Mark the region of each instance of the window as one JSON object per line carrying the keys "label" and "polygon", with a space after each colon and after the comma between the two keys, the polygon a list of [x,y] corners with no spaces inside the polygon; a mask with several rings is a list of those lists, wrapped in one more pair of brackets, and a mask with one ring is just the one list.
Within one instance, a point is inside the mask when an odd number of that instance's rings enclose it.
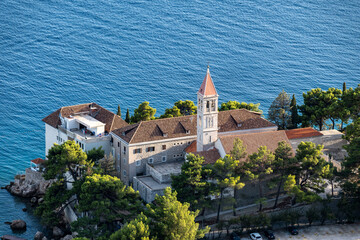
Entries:
{"label": "window", "polygon": [[155,151],[155,147],[148,147],[146,150],[147,152],[151,152]]}
{"label": "window", "polygon": [[186,134],[190,134],[190,130],[186,130]]}
{"label": "window", "polygon": [[189,145],[192,143],[189,141],[188,144]]}
{"label": "window", "polygon": [[120,147],[120,142],[118,142],[118,147]]}
{"label": "window", "polygon": [[152,164],[153,162],[153,158],[149,158],[148,161],[149,164]]}
{"label": "window", "polygon": [[211,136],[209,136],[209,143],[211,143]]}
{"label": "window", "polygon": [[123,153],[126,154],[126,147],[124,145],[123,149]]}
{"label": "window", "polygon": [[208,101],[207,100],[206,105],[207,110],[209,110],[210,106],[210,101]]}
{"label": "window", "polygon": [[167,158],[166,160],[166,156],[162,156],[162,162],[166,162]]}
{"label": "window", "polygon": [[127,174],[125,169],[124,171],[123,169],[123,176],[126,177],[126,173]]}
{"label": "window", "polygon": [[166,145],[162,145],[162,150],[166,150]]}
{"label": "window", "polygon": [[174,158],[176,158],[176,155],[173,155]]}
{"label": "window", "polygon": [[137,160],[136,162],[136,166],[141,166],[141,160]]}
{"label": "window", "polygon": [[214,111],[215,111],[215,100],[212,100],[211,103],[211,110]]}
{"label": "window", "polygon": [[120,160],[120,153],[118,153],[118,160]]}
{"label": "window", "polygon": [[139,149],[134,149],[133,153],[134,151],[134,154],[141,153],[141,148],[137,148]]}

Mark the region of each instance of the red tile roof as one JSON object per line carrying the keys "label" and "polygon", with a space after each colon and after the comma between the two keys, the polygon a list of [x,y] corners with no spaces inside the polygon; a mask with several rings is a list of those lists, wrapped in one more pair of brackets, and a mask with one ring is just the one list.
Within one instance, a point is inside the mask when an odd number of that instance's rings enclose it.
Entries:
{"label": "red tile roof", "polygon": [[286,134],[289,139],[307,138],[311,137],[322,136],[323,134],[316,130],[310,127],[306,128],[302,128],[289,130],[286,130]]}
{"label": "red tile roof", "polygon": [[281,131],[272,131],[256,133],[226,136],[220,136],[219,138],[224,149],[226,154],[230,154],[231,150],[233,149],[234,141],[237,138],[241,140],[246,148],[246,154],[250,155],[255,152],[257,152],[260,146],[266,146],[270,151],[274,152],[278,146],[278,142],[283,141],[287,142],[290,147],[291,145],[285,133],[282,129]]}
{"label": "red tile roof", "polygon": [[83,113],[88,114],[96,119],[101,122],[105,124],[105,131],[110,132],[115,129],[124,127],[128,125],[121,117],[95,103],[89,103],[85,104],[82,104],[70,106],[63,107],[57,110],[41,120],[46,123],[55,128],[62,124],[61,123],[60,116],[64,117],[68,117],[76,113]]}
{"label": "red tile roof", "polygon": [[[188,116],[160,119],[145,121],[120,128],[113,131],[113,133],[129,143],[137,143],[167,139],[197,135],[197,115],[188,115]],[[234,109],[236,110],[221,111],[218,115],[219,132],[223,132],[252,129],[257,128],[276,127],[276,125],[262,118],[261,119],[261,114],[244,109]]]}
{"label": "red tile roof", "polygon": [[187,147],[186,147],[184,151],[187,153],[192,153],[196,152],[197,148],[197,141],[195,140]]}
{"label": "red tile roof", "polygon": [[[204,158],[204,165],[209,164],[213,164],[221,157],[217,149],[211,149],[207,151],[195,152],[191,152],[195,155],[197,155]],[[196,140],[195,142],[195,148],[196,146]]]}
{"label": "red tile roof", "polygon": [[204,96],[214,95],[218,95],[217,94],[214,84],[210,75],[209,66],[208,66],[206,75],[204,79],[198,92]]}
{"label": "red tile roof", "polygon": [[45,162],[45,160],[41,158],[37,158],[30,161],[36,164],[40,164],[44,162]]}

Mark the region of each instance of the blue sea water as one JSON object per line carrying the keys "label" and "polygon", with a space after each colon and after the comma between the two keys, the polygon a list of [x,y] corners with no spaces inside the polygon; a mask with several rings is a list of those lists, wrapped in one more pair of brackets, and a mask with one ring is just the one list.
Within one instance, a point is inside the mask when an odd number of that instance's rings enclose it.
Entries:
{"label": "blue sea water", "polygon": [[[282,89],[296,96],[300,104],[302,92],[315,88],[341,87],[345,80],[348,87],[355,87],[360,81],[360,3],[356,0],[336,1],[332,0],[286,1],[265,0],[221,1],[208,0],[188,1],[147,1],[81,0],[77,1],[1,0],[0,8],[0,185],[3,186],[13,179],[14,174],[27,168],[31,159],[44,156],[44,123],[40,120],[61,106],[90,102],[95,102],[113,111],[121,104],[123,115],[128,107],[132,111],[137,105],[146,100],[161,113],[179,99],[196,101],[196,93],[206,72],[206,64],[210,64],[212,77],[220,96],[220,102],[231,100],[260,103],[265,113],[273,100]],[[31,214],[22,212],[25,202],[8,194],[5,190],[0,190],[0,234],[11,234],[11,229],[2,222],[20,218],[25,219],[29,225],[26,232],[16,234],[30,240],[41,226],[38,219]]]}

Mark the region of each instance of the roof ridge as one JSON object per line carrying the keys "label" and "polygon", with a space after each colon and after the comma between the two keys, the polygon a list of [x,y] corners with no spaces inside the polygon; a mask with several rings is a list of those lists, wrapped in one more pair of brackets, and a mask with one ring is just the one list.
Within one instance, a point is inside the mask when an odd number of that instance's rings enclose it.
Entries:
{"label": "roof ridge", "polygon": [[287,130],[277,130],[275,131],[265,131],[259,132],[247,133],[232,135],[219,136],[219,138],[228,138],[236,136],[241,136],[239,135],[243,136],[257,134],[265,134],[276,133],[281,132],[286,134],[285,131]]}
{"label": "roof ridge", "polygon": [[134,133],[129,141],[129,145],[131,143],[137,132],[140,127],[140,126],[142,122],[143,121],[140,121]]}
{"label": "roof ridge", "polygon": [[113,125],[115,117],[114,115],[110,126],[109,132],[113,131],[112,130]]}

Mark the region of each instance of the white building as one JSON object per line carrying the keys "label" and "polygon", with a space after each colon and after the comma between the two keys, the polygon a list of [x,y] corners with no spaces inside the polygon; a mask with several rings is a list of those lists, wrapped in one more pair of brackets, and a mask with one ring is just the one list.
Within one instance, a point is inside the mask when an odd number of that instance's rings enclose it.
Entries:
{"label": "white building", "polygon": [[95,103],[89,103],[60,108],[43,119],[45,123],[45,154],[47,155],[49,150],[53,145],[54,143],[61,144],[68,140],[73,140],[80,145],[81,148],[85,151],[100,147],[100,145],[105,152],[105,154],[109,154],[111,150],[111,139],[110,132],[115,129],[123,127],[128,125],[125,121],[115,114],[103,108]]}

